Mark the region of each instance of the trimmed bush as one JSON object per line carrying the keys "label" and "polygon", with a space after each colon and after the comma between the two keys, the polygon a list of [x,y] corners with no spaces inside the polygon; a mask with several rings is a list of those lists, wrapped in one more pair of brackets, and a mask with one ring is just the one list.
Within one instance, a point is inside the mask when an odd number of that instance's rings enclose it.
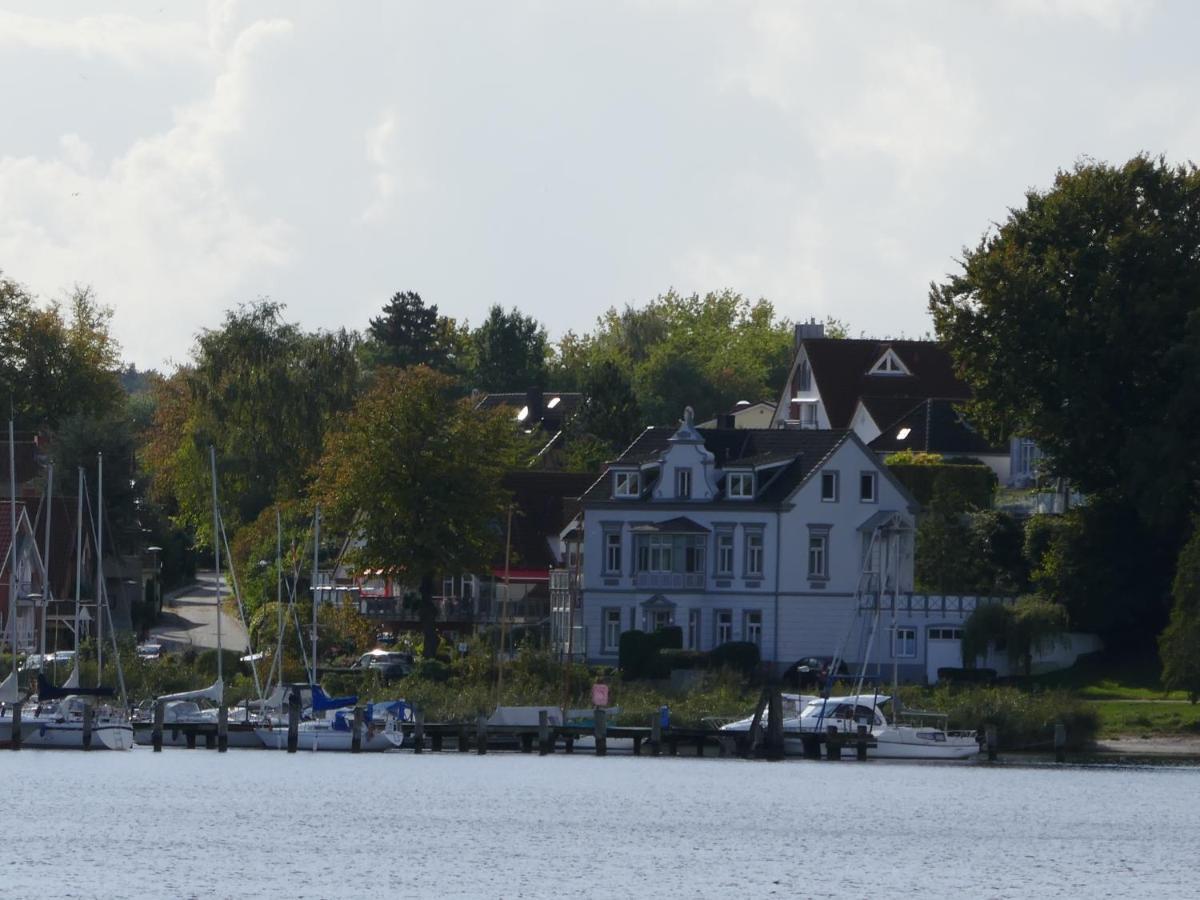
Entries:
{"label": "trimmed bush", "polygon": [[619,640],[619,666],[624,678],[634,680],[641,678],[652,677],[658,650],[655,637],[643,631],[635,629],[621,633]]}
{"label": "trimmed bush", "polygon": [[758,666],[761,656],[758,646],[751,642],[728,642],[713,649],[709,654],[710,663],[713,669],[728,668],[741,673],[746,677],[750,677]]}
{"label": "trimmed bush", "polygon": [[447,662],[436,658],[430,659],[418,658],[414,663],[411,677],[419,678],[434,683],[445,683],[450,679],[452,672],[451,665]]}
{"label": "trimmed bush", "polygon": [[989,509],[998,478],[990,468],[982,465],[956,465],[898,464],[888,466],[889,471],[910,491],[922,507],[930,507],[936,493],[955,497],[960,510]]}
{"label": "trimmed bush", "polygon": [[660,651],[659,656],[668,670],[702,670],[710,667],[710,659],[708,654],[702,651],[678,649],[665,649]]}
{"label": "trimmed bush", "polygon": [[944,667],[937,670],[938,681],[950,684],[989,684],[994,682],[997,676],[996,670],[987,668],[964,668]]}
{"label": "trimmed bush", "polygon": [[650,635],[654,642],[655,647],[660,650],[675,650],[682,649],[683,645],[683,632],[681,627],[677,626],[668,626],[663,628],[659,628]]}

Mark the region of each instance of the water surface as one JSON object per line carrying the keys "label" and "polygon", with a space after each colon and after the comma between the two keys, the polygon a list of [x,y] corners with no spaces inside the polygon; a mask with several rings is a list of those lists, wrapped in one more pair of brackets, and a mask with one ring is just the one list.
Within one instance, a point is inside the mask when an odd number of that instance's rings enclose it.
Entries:
{"label": "water surface", "polygon": [[1200,767],[948,765],[809,761],[770,763],[715,759],[433,754],[336,755],[168,750],[158,755],[140,747],[126,754],[21,751],[0,756],[0,774],[8,794],[7,839],[0,853],[0,895],[29,897],[246,897],[433,896],[456,897],[716,897],[1195,897],[1200,891]]}

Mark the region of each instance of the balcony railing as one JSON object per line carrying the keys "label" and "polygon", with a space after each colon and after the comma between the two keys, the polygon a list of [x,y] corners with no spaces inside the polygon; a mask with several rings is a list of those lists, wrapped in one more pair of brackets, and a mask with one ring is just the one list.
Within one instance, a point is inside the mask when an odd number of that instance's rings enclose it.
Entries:
{"label": "balcony railing", "polygon": [[686,590],[704,589],[706,585],[706,577],[704,573],[687,573],[642,571],[635,573],[634,580],[636,586],[640,588]]}

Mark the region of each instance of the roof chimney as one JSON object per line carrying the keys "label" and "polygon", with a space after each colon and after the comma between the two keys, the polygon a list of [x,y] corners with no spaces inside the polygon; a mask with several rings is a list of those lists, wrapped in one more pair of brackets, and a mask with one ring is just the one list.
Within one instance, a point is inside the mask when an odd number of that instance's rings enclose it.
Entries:
{"label": "roof chimney", "polygon": [[823,322],[818,322],[815,318],[811,318],[808,322],[795,323],[794,330],[795,345],[797,349],[802,341],[809,339],[819,339],[825,337]]}
{"label": "roof chimney", "polygon": [[543,390],[539,387],[529,387],[526,392],[526,405],[528,412],[526,421],[532,423],[540,421],[543,415]]}

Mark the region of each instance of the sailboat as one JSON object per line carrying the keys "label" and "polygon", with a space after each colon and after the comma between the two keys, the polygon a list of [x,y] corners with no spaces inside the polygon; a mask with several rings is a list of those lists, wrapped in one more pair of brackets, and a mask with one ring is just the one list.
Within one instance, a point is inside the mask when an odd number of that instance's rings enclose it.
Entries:
{"label": "sailboat", "polygon": [[[320,511],[318,506],[314,516],[313,568],[312,577],[313,607],[311,629],[311,670],[308,685],[279,686],[284,698],[293,690],[305,691],[310,699],[304,718],[297,726],[297,749],[323,751],[351,751],[353,747],[353,723],[345,711],[358,703],[358,696],[330,697],[319,687],[317,666],[318,634],[318,598]],[[400,723],[409,714],[407,705],[400,701],[381,705],[369,704],[365,711],[360,750],[366,752],[379,752],[400,747],[403,742],[403,733]],[[268,749],[286,749],[288,733],[287,713],[284,705],[279,719],[271,719],[256,729],[262,745]],[[325,718],[326,712],[334,712],[332,718]]]}
{"label": "sailboat", "polygon": [[[79,468],[79,493],[78,497],[74,668],[64,685],[56,688],[40,671],[37,677],[36,705],[22,712],[21,738],[23,746],[44,748],[129,750],[133,746],[133,732],[122,708],[98,702],[114,696],[113,688],[101,686],[104,615],[108,615],[116,668],[123,698],[124,682],[114,636],[103,572],[102,459],[98,453],[98,482],[99,488],[96,531],[97,565],[96,569],[97,685],[91,688],[81,688],[78,667],[84,490],[83,469]],[[15,482],[12,424],[10,420],[9,432],[10,460],[11,520],[13,524],[14,564],[10,573],[10,597],[16,599],[15,556],[16,543]],[[33,552],[43,578],[43,615],[41,659],[45,660],[45,613],[50,602],[48,569],[43,558],[37,558],[35,546]],[[14,652],[14,671],[0,688],[0,696],[7,705],[18,701],[13,691],[18,687]],[[6,729],[10,743],[13,717],[10,707],[0,719],[0,736]],[[16,615],[12,614],[12,647],[17,647]],[[51,474],[48,479],[47,517],[49,513]]]}

